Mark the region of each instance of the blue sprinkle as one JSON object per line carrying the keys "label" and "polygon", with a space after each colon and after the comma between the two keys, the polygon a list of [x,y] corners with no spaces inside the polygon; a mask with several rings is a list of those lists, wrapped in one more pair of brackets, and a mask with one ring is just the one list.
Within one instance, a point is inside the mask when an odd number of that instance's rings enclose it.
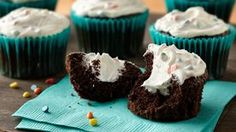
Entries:
{"label": "blue sprinkle", "polygon": [[49,109],[49,107],[47,106],[43,106],[42,109],[43,112],[47,113]]}
{"label": "blue sprinkle", "polygon": [[37,87],[38,86],[34,84],[32,85],[31,86],[31,90],[33,90],[34,91]]}

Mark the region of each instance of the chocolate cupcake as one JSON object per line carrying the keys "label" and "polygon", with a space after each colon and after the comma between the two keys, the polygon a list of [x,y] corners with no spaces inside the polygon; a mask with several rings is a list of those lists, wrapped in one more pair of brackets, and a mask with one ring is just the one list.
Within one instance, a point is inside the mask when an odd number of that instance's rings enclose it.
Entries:
{"label": "chocolate cupcake", "polygon": [[203,87],[208,75],[206,71],[206,64],[199,56],[194,53],[190,53],[185,50],[181,50],[177,49],[174,45],[170,46],[162,45],[158,46],[153,44],[149,44],[148,49],[144,55],[147,63],[147,69],[145,73],[140,76],[134,87],[131,91],[128,97],[128,107],[133,113],[137,115],[151,120],[164,121],[175,121],[188,119],[193,117],[197,115],[200,109],[200,105]]}
{"label": "chocolate cupcake", "polygon": [[14,10],[22,7],[27,7],[36,8],[45,9],[54,10],[56,6],[57,2],[57,0],[0,0],[0,17],[5,15]]}
{"label": "chocolate cupcake", "polygon": [[206,62],[210,78],[211,79],[217,79],[221,78],[224,74],[227,64],[229,52],[234,40],[235,32],[235,28],[232,26],[225,23],[220,19],[213,15],[209,14],[201,7],[193,7],[183,12],[175,10],[169,13],[161,18],[157,20],[155,24],[150,26],[150,32],[153,42],[159,45],[163,43],[170,45],[175,44],[178,48],[187,50],[190,52],[194,52],[197,54]]}
{"label": "chocolate cupcake", "polygon": [[81,52],[77,53],[72,53],[67,56],[66,66],[68,72],[70,76],[71,83],[72,83],[76,92],[78,92],[79,96],[83,98],[95,101],[103,102],[115,99],[116,98],[125,97],[133,86],[136,80],[141,73],[140,69],[132,63],[128,61],[120,60],[117,58],[111,58],[108,54],[104,53],[100,55],[99,53],[95,54],[96,53],[90,53],[86,54]]}
{"label": "chocolate cupcake", "polygon": [[27,8],[20,8],[15,10],[4,17],[0,18],[0,73],[7,76],[15,78],[34,78],[43,77],[57,73],[65,70],[65,58],[67,45],[69,37],[70,29],[70,25],[69,20],[65,17],[54,12],[43,9]]}
{"label": "chocolate cupcake", "polygon": [[79,50],[86,52],[97,52],[101,53],[105,52],[110,54],[112,56],[118,56],[123,58],[130,56],[134,56],[138,54],[143,41],[145,26],[148,16],[148,10],[146,6],[139,0],[79,0],[74,3],[72,8],[71,15],[72,21],[76,27],[78,39]]}
{"label": "chocolate cupcake", "polygon": [[226,22],[228,22],[234,6],[235,2],[235,0],[165,0],[167,11],[170,12],[175,9],[177,9],[183,11],[184,11],[191,7],[200,6],[204,8],[208,13],[213,14],[222,19]]}

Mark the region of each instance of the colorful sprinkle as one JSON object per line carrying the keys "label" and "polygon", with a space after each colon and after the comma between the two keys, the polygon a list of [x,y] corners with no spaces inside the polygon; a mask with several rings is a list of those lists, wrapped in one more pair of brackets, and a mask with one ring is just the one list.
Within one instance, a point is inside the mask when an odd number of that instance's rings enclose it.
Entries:
{"label": "colorful sprinkle", "polygon": [[30,88],[32,88],[30,89],[34,91],[37,87],[38,86],[34,84],[33,85],[32,84]]}
{"label": "colorful sprinkle", "polygon": [[176,64],[174,64],[170,66],[168,70],[169,75],[170,74],[177,69],[178,65]]}
{"label": "colorful sprinkle", "polygon": [[39,87],[34,90],[34,94],[39,95],[42,91],[43,90]]}
{"label": "colorful sprinkle", "polygon": [[23,93],[23,97],[26,98],[27,98],[31,97],[30,93],[26,91],[26,92]]}
{"label": "colorful sprinkle", "polygon": [[45,83],[51,85],[56,83],[55,79],[53,78],[49,78],[45,80]]}
{"label": "colorful sprinkle", "polygon": [[96,126],[97,125],[97,121],[94,117],[93,119],[89,119],[89,124],[92,126]]}
{"label": "colorful sprinkle", "polygon": [[94,117],[92,112],[88,112],[87,117],[89,119],[95,118]]}
{"label": "colorful sprinkle", "polygon": [[49,107],[47,106],[43,106],[42,109],[43,112],[48,113],[49,111]]}
{"label": "colorful sprinkle", "polygon": [[9,84],[9,87],[14,89],[18,89],[19,87],[18,83],[17,82],[13,82]]}

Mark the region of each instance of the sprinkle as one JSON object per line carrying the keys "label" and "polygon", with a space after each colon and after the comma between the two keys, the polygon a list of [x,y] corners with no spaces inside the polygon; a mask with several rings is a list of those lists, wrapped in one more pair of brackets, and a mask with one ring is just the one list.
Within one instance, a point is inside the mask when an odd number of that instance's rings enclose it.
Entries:
{"label": "sprinkle", "polygon": [[17,82],[13,82],[9,84],[9,87],[14,89],[18,89],[19,87],[18,83]]}
{"label": "sprinkle", "polygon": [[176,65],[178,64],[174,64],[170,66],[168,70],[168,72],[169,74],[176,70],[178,66]]}
{"label": "sprinkle", "polygon": [[49,111],[49,107],[47,106],[43,106],[42,109],[43,112],[48,113]]}
{"label": "sprinkle", "polygon": [[34,94],[39,95],[42,91],[43,90],[39,87],[38,86],[35,90],[34,88]]}
{"label": "sprinkle", "polygon": [[168,57],[166,53],[162,52],[161,54],[161,58],[163,61],[167,61],[168,59]]}
{"label": "sprinkle", "polygon": [[94,118],[93,113],[92,112],[88,112],[87,114],[87,118],[90,119]]}
{"label": "sprinkle", "polygon": [[32,92],[33,91],[37,88],[37,85],[33,84],[32,84],[30,88],[31,88]]}
{"label": "sprinkle", "polygon": [[49,78],[45,80],[45,83],[51,85],[56,83],[55,79],[53,78]]}
{"label": "sprinkle", "polygon": [[94,117],[93,119],[89,119],[89,124],[92,126],[96,126],[97,125],[97,121]]}
{"label": "sprinkle", "polygon": [[24,92],[22,96],[24,97],[22,98],[30,98],[31,97],[30,93],[26,91],[27,92]]}

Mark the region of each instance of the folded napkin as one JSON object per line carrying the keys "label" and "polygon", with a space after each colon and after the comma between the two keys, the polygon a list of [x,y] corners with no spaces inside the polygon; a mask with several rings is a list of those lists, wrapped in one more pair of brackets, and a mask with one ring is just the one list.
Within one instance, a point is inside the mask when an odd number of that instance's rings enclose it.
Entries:
{"label": "folded napkin", "polygon": [[[134,132],[157,131],[167,132],[176,131],[182,132],[197,131],[213,131],[222,112],[227,104],[236,94],[236,83],[219,81],[208,81],[204,87],[201,109],[197,117],[188,120],[168,123],[166,122],[157,122],[144,119],[132,114],[127,108],[127,98],[119,99],[104,103],[92,102],[80,98],[74,91],[67,75],[66,77],[56,84],[47,89],[36,98],[27,102],[12,115],[14,116],[21,117],[23,121],[15,128],[20,129],[40,130],[47,131],[104,131],[102,132],[111,131],[136,131]],[[98,125],[95,127],[90,126],[86,117],[86,113],[92,111],[95,117],[98,121]],[[49,112],[47,113],[42,111],[43,106],[49,106]]]}

